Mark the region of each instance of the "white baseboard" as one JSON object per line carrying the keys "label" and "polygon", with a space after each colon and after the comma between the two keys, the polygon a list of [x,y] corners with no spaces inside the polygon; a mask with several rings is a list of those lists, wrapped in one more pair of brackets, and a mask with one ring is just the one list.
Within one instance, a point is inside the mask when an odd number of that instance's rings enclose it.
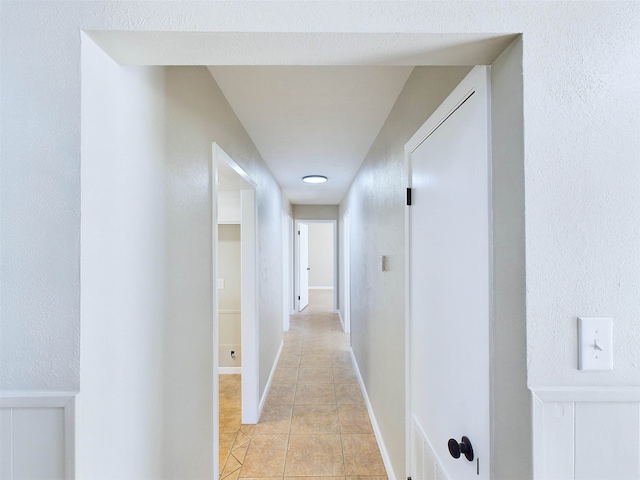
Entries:
{"label": "white baseboard", "polygon": [[345,325],[341,313],[342,312],[338,309],[333,312],[336,313],[338,315],[343,332],[347,333],[346,332]]}
{"label": "white baseboard", "polygon": [[364,397],[370,418],[374,432],[380,451],[387,474],[388,480],[398,480],[392,468],[390,457],[382,436],[382,434],[377,421],[363,380],[352,348],[350,348],[350,352],[355,371]]}
{"label": "white baseboard", "polygon": [[332,290],[335,288],[332,286],[309,286],[309,290]]}
{"label": "white baseboard", "polygon": [[219,367],[218,370],[218,374],[223,375],[237,374],[241,374],[242,372],[242,367]]}
{"label": "white baseboard", "polygon": [[269,393],[273,377],[274,377],[275,373],[284,345],[284,341],[282,341],[280,345],[279,349],[274,362],[263,394],[260,400],[258,408],[258,417],[260,417],[265,403]]}

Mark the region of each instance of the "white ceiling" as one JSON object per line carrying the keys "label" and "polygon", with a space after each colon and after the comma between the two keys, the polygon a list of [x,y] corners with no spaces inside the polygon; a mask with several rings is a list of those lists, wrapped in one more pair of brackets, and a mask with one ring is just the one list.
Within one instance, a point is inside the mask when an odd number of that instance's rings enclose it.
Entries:
{"label": "white ceiling", "polygon": [[[263,32],[163,32],[85,31],[113,59],[123,65],[213,65],[210,71],[293,204],[335,204],[339,202],[387,116],[413,67],[417,65],[490,65],[517,36],[512,33],[488,33],[466,34],[451,33]],[[330,176],[328,184],[305,187],[299,179],[310,172]]]}
{"label": "white ceiling", "polygon": [[[388,67],[381,66],[335,67],[298,66],[294,67],[250,66],[214,66],[208,68],[289,199],[293,204],[338,204],[342,198],[381,128],[412,70],[410,66]],[[326,184],[309,185],[302,182],[302,176],[321,173],[330,179]]]}

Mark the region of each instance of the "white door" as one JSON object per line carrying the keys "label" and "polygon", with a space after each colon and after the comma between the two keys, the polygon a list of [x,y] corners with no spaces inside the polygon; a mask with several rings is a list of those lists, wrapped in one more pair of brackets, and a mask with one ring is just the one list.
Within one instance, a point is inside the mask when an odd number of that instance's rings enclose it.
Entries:
{"label": "white door", "polygon": [[298,311],[302,311],[308,304],[309,286],[309,263],[308,240],[308,225],[299,222],[298,227],[298,307]]}
{"label": "white door", "polygon": [[[410,396],[412,431],[421,431],[433,458],[424,460],[414,440],[412,465],[433,461],[448,480],[490,479],[490,416],[489,329],[491,311],[489,142],[488,103],[488,71],[486,67],[476,67],[461,83],[407,145],[412,204],[408,209],[410,247],[409,253]],[[472,461],[463,454],[456,460],[450,452],[448,444],[451,438],[459,448],[463,436],[469,438],[473,451]],[[431,469],[424,466],[424,478],[435,478],[426,471]]]}

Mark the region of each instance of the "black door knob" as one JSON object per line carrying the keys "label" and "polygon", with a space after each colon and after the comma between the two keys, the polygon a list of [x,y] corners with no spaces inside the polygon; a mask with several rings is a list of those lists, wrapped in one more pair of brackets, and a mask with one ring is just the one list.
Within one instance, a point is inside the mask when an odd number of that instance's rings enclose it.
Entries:
{"label": "black door knob", "polygon": [[463,454],[467,459],[469,461],[473,461],[474,455],[472,445],[468,437],[464,436],[459,444],[455,439],[449,439],[448,444],[448,448],[451,456],[457,459]]}

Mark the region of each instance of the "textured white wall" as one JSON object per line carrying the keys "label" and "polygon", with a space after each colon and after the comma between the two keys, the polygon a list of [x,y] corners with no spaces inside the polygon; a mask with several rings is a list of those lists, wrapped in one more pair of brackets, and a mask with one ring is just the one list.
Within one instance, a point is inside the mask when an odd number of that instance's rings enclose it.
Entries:
{"label": "textured white wall", "polygon": [[309,265],[310,269],[309,276],[309,287],[311,288],[320,286],[321,287],[333,286],[334,280],[334,225],[330,223],[309,223]]}
{"label": "textured white wall", "polygon": [[[404,145],[468,72],[468,67],[415,67],[371,149],[341,206],[342,211],[349,210],[351,239],[351,340],[354,353],[395,471],[396,478],[403,476],[405,461],[405,384],[404,380],[405,358],[404,221],[406,195]],[[377,269],[378,255],[387,255],[387,272],[381,272]]]}
{"label": "textured white wall", "polygon": [[[83,263],[81,379],[79,401],[79,474],[84,478],[203,478],[212,476],[212,425],[213,357],[211,255],[211,190],[209,182],[212,140],[235,145],[235,158],[245,159],[257,153],[205,67],[119,67],[87,39],[83,68]],[[277,210],[265,224],[281,219],[281,200],[278,187],[260,191]],[[279,237],[266,233],[263,248],[281,251]],[[280,345],[281,327],[276,329],[274,349]],[[281,318],[281,305],[275,304],[275,315]],[[259,156],[253,170],[260,172]],[[281,289],[272,294],[282,296]]]}
{"label": "textured white wall", "polygon": [[[218,278],[224,279],[225,284],[224,288],[218,290],[219,309],[223,310],[240,312],[241,304],[240,282],[241,278],[240,269],[240,225],[218,225],[219,251]],[[225,315],[220,317],[219,326],[219,344],[240,344],[240,315]]]}
{"label": "textured white wall", "polygon": [[149,67],[120,68],[86,37],[83,47],[82,242],[82,271],[81,390],[77,404],[78,429],[77,470],[79,478],[128,478],[161,477],[163,470],[164,383],[163,378],[164,334],[166,319],[167,224],[166,161],[163,115],[166,89],[164,69]]}

